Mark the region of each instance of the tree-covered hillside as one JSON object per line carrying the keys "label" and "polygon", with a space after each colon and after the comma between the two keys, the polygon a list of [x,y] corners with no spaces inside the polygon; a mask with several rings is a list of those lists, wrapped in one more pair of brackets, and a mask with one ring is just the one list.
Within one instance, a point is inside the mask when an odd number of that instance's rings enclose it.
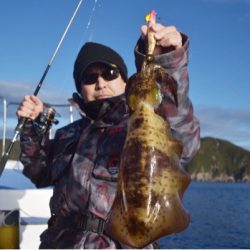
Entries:
{"label": "tree-covered hillside", "polygon": [[187,168],[193,179],[204,180],[232,181],[250,181],[250,152],[227,141],[215,138],[208,137],[201,139],[201,145],[200,149],[197,154],[192,161],[188,164]]}

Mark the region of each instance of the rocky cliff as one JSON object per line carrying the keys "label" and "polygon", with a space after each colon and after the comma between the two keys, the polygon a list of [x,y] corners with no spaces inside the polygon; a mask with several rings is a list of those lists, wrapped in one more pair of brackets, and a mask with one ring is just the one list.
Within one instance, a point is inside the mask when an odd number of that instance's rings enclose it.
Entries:
{"label": "rocky cliff", "polygon": [[216,138],[206,137],[201,140],[201,145],[200,149],[197,154],[194,158],[187,166],[188,172],[192,175],[193,180],[204,181],[215,181],[246,182],[250,182],[250,152],[227,141]]}

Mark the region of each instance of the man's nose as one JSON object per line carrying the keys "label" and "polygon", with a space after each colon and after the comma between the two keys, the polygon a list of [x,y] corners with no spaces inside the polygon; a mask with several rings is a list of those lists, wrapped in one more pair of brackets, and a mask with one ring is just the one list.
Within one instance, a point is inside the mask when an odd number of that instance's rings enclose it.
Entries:
{"label": "man's nose", "polygon": [[96,87],[97,89],[101,89],[106,87],[107,83],[103,78],[103,77],[99,75],[96,82]]}

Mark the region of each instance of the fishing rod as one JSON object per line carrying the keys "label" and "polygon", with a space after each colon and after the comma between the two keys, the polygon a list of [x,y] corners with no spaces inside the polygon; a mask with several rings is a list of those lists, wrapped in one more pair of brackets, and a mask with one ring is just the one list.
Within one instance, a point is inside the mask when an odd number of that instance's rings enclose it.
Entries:
{"label": "fishing rod", "polygon": [[[61,45],[73,21],[81,5],[83,0],[80,0],[71,18],[70,19],[68,24],[53,54],[38,84],[33,94],[35,96],[37,96],[39,91],[40,90],[44,80],[52,64]],[[15,133],[6,151],[2,157],[0,163],[0,177],[8,160],[9,155],[13,147],[15,142],[23,127],[27,120],[28,119],[23,117],[21,118],[20,118],[17,125],[15,129]]]}

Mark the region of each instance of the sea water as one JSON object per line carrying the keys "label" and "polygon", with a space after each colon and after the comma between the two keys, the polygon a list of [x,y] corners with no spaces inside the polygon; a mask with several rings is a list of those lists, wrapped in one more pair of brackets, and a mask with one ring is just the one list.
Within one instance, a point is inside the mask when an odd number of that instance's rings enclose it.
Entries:
{"label": "sea water", "polygon": [[190,249],[209,249],[226,249],[224,248],[231,249],[250,248],[250,184],[242,183],[206,183],[192,182],[186,192],[185,191],[183,202],[191,217],[191,222],[187,229],[180,233],[161,238],[159,242],[161,248]]}
{"label": "sea water", "polygon": [[[183,202],[191,217],[191,221],[190,224],[186,230],[178,234],[164,237],[159,240],[159,244],[161,248],[182,249],[221,249],[225,248],[234,249],[246,248],[250,249],[250,184],[242,183],[206,183],[192,182],[184,194]],[[19,189],[22,188],[35,188],[33,184],[19,171],[5,169],[0,179],[0,187]]]}

